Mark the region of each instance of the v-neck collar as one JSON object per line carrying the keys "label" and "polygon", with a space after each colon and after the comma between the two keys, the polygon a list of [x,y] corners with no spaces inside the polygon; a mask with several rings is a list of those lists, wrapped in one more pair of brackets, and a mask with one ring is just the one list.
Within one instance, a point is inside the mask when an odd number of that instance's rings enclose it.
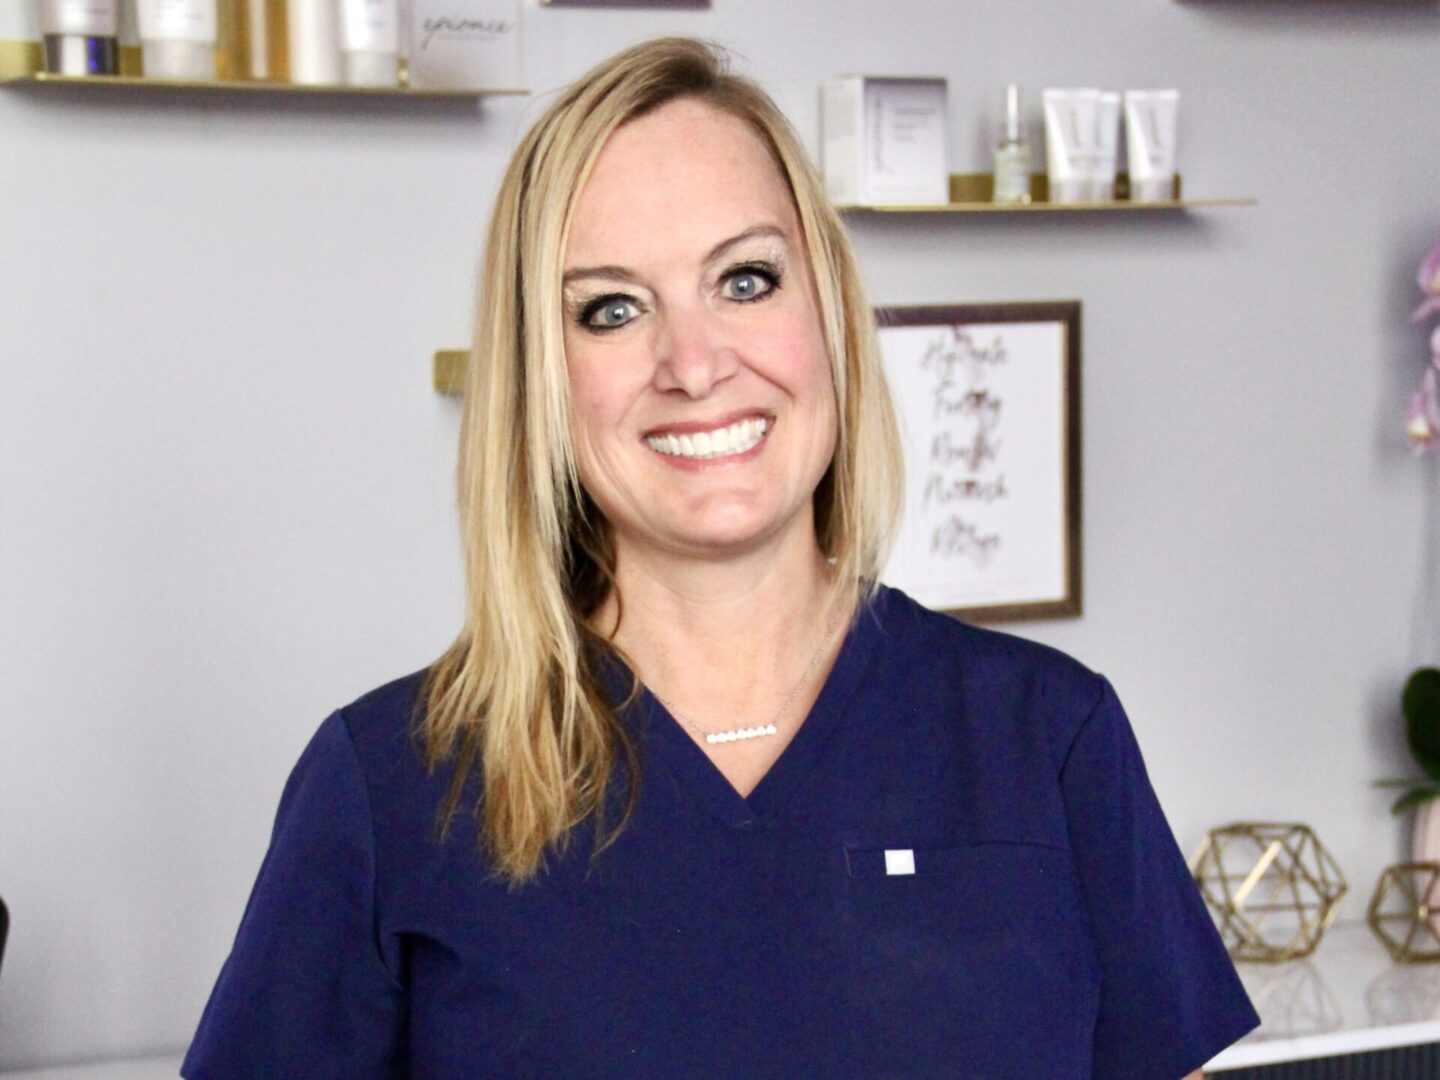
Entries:
{"label": "v-neck collar", "polygon": [[[635,705],[643,722],[646,748],[675,775],[684,791],[716,819],[734,828],[753,827],[759,820],[777,815],[817,766],[842,723],[866,673],[876,657],[883,634],[881,627],[889,595],[882,586],[870,600],[861,599],[831,670],[804,723],[748,796],[742,796],[672,715],[644,685]],[[616,662],[620,672],[628,690],[628,669]]]}

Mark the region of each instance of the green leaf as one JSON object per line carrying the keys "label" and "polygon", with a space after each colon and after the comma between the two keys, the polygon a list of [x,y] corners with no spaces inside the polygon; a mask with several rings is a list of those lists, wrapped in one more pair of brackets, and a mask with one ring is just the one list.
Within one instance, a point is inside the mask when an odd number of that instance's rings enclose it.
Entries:
{"label": "green leaf", "polygon": [[1431,800],[1440,796],[1440,792],[1431,787],[1415,788],[1399,798],[1392,806],[1392,813],[1398,816]]}
{"label": "green leaf", "polygon": [[1402,703],[1407,725],[1407,741],[1418,764],[1433,779],[1440,780],[1440,669],[1429,667],[1416,670],[1408,679],[1402,694]]}

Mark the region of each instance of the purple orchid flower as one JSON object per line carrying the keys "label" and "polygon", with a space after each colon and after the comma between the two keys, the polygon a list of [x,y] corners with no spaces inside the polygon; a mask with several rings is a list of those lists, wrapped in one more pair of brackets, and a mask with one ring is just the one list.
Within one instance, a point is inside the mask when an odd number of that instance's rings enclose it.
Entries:
{"label": "purple orchid flower", "polygon": [[1419,389],[1414,392],[1406,416],[1405,431],[1412,444],[1417,455],[1432,451],[1440,437],[1440,399],[1437,395],[1437,371],[1432,365],[1426,371]]}
{"label": "purple orchid flower", "polygon": [[1412,314],[1412,322],[1420,322],[1440,312],[1440,242],[1427,255],[1420,266],[1417,275],[1418,284],[1426,297]]}
{"label": "purple orchid flower", "polygon": [[1431,361],[1424,374],[1420,387],[1414,392],[1406,415],[1405,430],[1418,455],[1434,450],[1440,441],[1440,325],[1432,333],[1430,340],[1432,354]]}

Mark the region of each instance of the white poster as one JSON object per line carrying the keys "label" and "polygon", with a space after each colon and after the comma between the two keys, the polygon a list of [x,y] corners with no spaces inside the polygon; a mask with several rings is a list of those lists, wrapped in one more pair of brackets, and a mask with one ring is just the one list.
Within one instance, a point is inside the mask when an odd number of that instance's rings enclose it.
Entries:
{"label": "white poster", "polygon": [[1078,433],[1078,303],[893,309],[881,312],[880,342],[902,430],[906,467],[906,497],[900,532],[883,579],[933,608],[992,618],[1048,617],[1079,612]]}
{"label": "white poster", "polygon": [[408,66],[410,85],[420,89],[449,90],[515,90],[523,85],[520,36],[521,12],[519,0],[412,0]]}

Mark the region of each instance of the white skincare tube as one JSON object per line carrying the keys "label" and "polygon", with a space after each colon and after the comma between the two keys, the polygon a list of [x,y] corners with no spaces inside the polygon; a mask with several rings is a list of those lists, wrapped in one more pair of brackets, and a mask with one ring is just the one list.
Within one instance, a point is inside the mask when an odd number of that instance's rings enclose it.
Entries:
{"label": "white skincare tube", "polygon": [[215,76],[215,56],[217,32],[217,0],[138,0],[138,8],[143,70],[147,78],[183,80],[213,80]]}
{"label": "white skincare tube", "polygon": [[1092,171],[1090,199],[1095,202],[1112,202],[1115,195],[1121,114],[1121,94],[1113,92],[1100,92],[1097,102],[1097,135],[1095,157]]}
{"label": "white skincare tube", "polygon": [[41,0],[41,15],[46,71],[67,75],[113,75],[119,72],[119,0]]}
{"label": "white skincare tube", "polygon": [[1177,90],[1153,90],[1149,91],[1125,91],[1126,132],[1132,199],[1136,201],[1167,201],[1175,198],[1175,156],[1179,95]]}
{"label": "white skincare tube", "polygon": [[1091,196],[1100,91],[1092,89],[1065,90],[1047,89],[1042,94],[1045,120],[1050,201],[1054,203],[1076,203],[1088,201]]}
{"label": "white skincare tube", "polygon": [[346,84],[372,86],[397,86],[399,79],[399,0],[341,0],[341,42],[344,54],[344,74]]}
{"label": "white skincare tube", "polygon": [[338,5],[335,0],[288,0],[286,5],[288,18],[289,82],[304,84],[334,85],[342,83],[342,66],[339,40]]}

